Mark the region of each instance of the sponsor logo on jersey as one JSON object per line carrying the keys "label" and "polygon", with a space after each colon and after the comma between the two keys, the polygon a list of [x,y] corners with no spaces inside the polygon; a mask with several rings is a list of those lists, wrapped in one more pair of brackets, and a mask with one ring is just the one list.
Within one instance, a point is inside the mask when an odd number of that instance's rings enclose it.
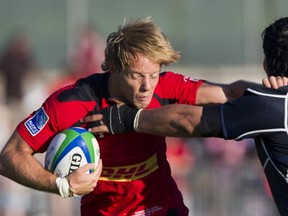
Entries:
{"label": "sponsor logo on jersey", "polygon": [[40,132],[46,124],[48,122],[49,118],[45,111],[43,107],[41,107],[32,117],[27,120],[24,124],[26,128],[32,136],[34,136]]}
{"label": "sponsor logo on jersey", "polygon": [[100,179],[100,180],[115,181],[120,181],[122,182],[136,180],[144,177],[150,174],[155,171],[158,167],[156,154],[155,154],[151,156],[151,157],[144,161],[139,163],[125,166],[117,167],[103,167],[102,172]]}

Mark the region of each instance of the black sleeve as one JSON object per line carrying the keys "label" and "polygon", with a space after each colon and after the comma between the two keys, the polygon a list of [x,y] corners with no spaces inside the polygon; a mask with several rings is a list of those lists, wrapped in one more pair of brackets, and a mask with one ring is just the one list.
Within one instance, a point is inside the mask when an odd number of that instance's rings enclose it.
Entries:
{"label": "black sleeve", "polygon": [[218,105],[219,106],[211,106],[203,107],[203,111],[200,124],[199,125],[199,130],[202,137],[219,137],[223,138],[222,128],[220,118],[221,117],[220,112],[220,108],[222,108]]}
{"label": "black sleeve", "polygon": [[213,107],[204,108],[200,126],[200,131],[203,136],[210,136],[221,137],[227,139],[231,139],[240,140],[246,138],[254,138],[259,135],[265,133],[285,131],[287,132],[287,96],[281,92],[261,92],[252,90],[246,93],[245,96],[231,103],[227,103]]}

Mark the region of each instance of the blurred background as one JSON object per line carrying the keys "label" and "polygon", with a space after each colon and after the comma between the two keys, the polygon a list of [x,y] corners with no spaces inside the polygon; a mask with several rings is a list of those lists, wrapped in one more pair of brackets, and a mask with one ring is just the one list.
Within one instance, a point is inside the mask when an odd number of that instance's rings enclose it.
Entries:
{"label": "blurred background", "polygon": [[[277,19],[288,15],[288,0],[240,0],[236,1],[224,0],[211,1],[203,0],[165,0],[151,1],[123,0],[119,1],[103,0],[57,0],[46,1],[42,0],[0,0],[0,113],[1,117],[0,144],[3,146],[18,122],[40,106],[44,99],[57,88],[70,83],[79,77],[100,71],[106,36],[129,18],[150,16],[162,29],[170,39],[174,48],[182,53],[182,58],[177,64],[164,68],[196,78],[225,83],[239,79],[243,79],[260,82],[264,75],[262,68],[263,55],[261,34],[265,27],[269,25]],[[167,155],[172,167],[172,172],[183,194],[191,216],[274,216],[278,215],[259,161],[256,155],[252,140],[237,142],[218,139],[181,139],[169,138]],[[57,196],[30,190],[0,176],[0,215],[7,216],[79,215],[79,198],[62,199]],[[37,155],[42,162],[44,155]]]}

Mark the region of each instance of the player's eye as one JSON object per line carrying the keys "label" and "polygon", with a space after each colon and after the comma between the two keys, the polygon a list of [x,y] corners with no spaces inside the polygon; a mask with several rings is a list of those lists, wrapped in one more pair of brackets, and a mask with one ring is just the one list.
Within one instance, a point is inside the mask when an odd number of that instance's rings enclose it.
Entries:
{"label": "player's eye", "polygon": [[150,76],[152,79],[157,79],[158,78],[160,73],[158,72],[154,73]]}
{"label": "player's eye", "polygon": [[138,79],[142,77],[139,73],[131,73],[129,74],[131,79]]}

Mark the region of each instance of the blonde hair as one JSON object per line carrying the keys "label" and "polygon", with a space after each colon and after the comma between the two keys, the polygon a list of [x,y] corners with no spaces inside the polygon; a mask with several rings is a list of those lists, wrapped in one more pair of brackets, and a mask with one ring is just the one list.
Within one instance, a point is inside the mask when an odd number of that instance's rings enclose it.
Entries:
{"label": "blonde hair", "polygon": [[108,37],[106,42],[107,46],[105,50],[105,60],[102,65],[102,70],[105,71],[116,72],[120,72],[124,70],[130,69],[133,65],[132,57],[137,58],[140,54],[151,60],[162,65],[168,65],[177,61],[180,57],[180,53],[174,50],[171,45],[169,40],[161,30],[158,26],[155,25],[150,17],[147,17],[143,19],[134,19],[123,25],[118,27],[118,31],[111,33]]}

